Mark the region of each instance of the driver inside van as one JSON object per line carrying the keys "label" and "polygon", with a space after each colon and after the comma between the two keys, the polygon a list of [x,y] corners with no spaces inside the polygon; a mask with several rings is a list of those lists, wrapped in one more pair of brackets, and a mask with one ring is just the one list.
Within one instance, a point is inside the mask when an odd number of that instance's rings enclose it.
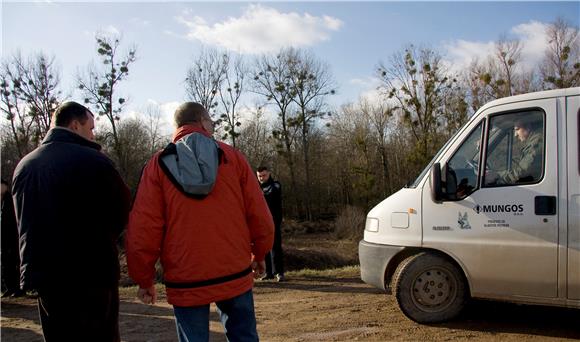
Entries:
{"label": "driver inside van", "polygon": [[486,174],[486,184],[507,184],[526,183],[538,181],[542,175],[543,137],[541,130],[533,127],[532,123],[524,117],[520,117],[515,120],[514,125],[514,133],[521,144],[520,153],[514,153],[510,169],[503,171],[496,172],[490,171]]}

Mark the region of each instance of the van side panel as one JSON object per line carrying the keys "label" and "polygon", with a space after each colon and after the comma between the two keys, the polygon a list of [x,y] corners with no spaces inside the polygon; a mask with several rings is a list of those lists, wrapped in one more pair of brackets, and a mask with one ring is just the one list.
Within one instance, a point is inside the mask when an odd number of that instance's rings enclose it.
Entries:
{"label": "van side panel", "polygon": [[567,98],[566,108],[567,107],[567,153],[568,165],[567,169],[568,191],[568,246],[567,285],[568,289],[567,298],[576,300],[580,299],[580,162],[579,158],[580,150],[580,96],[572,96]]}
{"label": "van side panel", "polygon": [[[542,180],[532,184],[479,188],[462,200],[434,203],[430,196],[430,182],[425,183],[423,195],[423,246],[440,250],[450,255],[461,264],[470,282],[471,292],[474,297],[487,298],[517,298],[556,299],[558,295],[558,215],[536,213],[536,197],[558,198],[558,162],[557,150],[558,102],[557,98],[549,98],[502,105],[487,109],[481,113],[480,117],[486,117],[536,108],[541,109],[545,114],[545,160]],[[440,160],[442,166],[449,161],[450,154],[446,153]],[[455,152],[463,140],[449,149]]]}

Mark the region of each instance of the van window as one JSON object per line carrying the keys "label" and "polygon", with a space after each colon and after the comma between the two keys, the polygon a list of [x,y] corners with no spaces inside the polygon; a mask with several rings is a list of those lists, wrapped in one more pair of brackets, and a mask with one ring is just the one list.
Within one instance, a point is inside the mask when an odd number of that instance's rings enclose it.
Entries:
{"label": "van window", "polygon": [[488,132],[488,137],[486,151],[486,160],[483,186],[500,186],[538,183],[543,176],[544,154],[544,126],[544,113],[540,110],[531,110],[523,112],[504,114],[491,117]]}
{"label": "van window", "polygon": [[[472,193],[477,186],[477,180],[479,176],[480,145],[482,132],[483,123],[480,123],[469,135],[455,153],[448,163],[446,177],[448,178],[446,182],[446,193],[453,199],[461,199]],[[450,188],[452,186],[455,188]]]}

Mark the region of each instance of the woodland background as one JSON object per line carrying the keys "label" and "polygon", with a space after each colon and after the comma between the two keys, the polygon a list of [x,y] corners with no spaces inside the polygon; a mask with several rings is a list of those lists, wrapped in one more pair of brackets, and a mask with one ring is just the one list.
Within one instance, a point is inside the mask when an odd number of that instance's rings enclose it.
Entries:
{"label": "woodland background", "polygon": [[[269,166],[277,180],[282,183],[286,218],[301,221],[336,220],[336,228],[345,227],[342,234],[351,234],[347,227],[360,226],[367,210],[415,178],[446,140],[456,132],[480,106],[493,99],[541,90],[580,86],[580,41],[578,28],[557,17],[546,31],[549,41],[544,58],[533,70],[523,71],[522,41],[499,38],[495,43],[495,51],[486,58],[473,60],[468,69],[452,73],[438,50],[409,44],[391,56],[376,56],[386,60],[368,68],[380,81],[380,98],[374,100],[362,99],[336,107],[329,104],[337,95],[337,84],[327,63],[308,50],[288,48],[275,53],[248,58],[209,48],[194,57],[183,78],[188,100],[199,102],[208,108],[216,123],[216,137],[241,150],[254,168],[263,165]],[[83,101],[100,120],[96,136],[104,151],[112,158],[128,185],[134,192],[142,168],[152,154],[165,146],[172,138],[160,128],[161,109],[151,104],[136,118],[126,117],[124,110],[129,94],[119,92],[119,85],[130,76],[130,70],[139,60],[139,50],[116,36],[100,35],[95,37],[95,55],[100,62],[79,68],[76,77],[77,95],[66,99],[61,89],[58,56],[49,56],[42,52],[25,56],[18,52],[3,58],[0,73],[0,107],[3,117],[1,132],[1,175],[8,180],[19,160],[39,145],[51,125],[51,115],[59,104],[68,100]],[[240,108],[249,97],[255,100],[252,112],[242,114]]]}

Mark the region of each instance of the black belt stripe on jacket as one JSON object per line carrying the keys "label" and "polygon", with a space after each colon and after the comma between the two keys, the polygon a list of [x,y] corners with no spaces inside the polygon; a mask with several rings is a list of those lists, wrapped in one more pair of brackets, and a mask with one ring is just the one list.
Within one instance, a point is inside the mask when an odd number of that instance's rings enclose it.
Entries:
{"label": "black belt stripe on jacket", "polygon": [[213,285],[223,283],[237,279],[243,277],[252,272],[251,266],[246,269],[240,272],[233,274],[221,277],[201,281],[191,282],[171,282],[165,281],[164,283],[166,287],[180,289],[195,288]]}

